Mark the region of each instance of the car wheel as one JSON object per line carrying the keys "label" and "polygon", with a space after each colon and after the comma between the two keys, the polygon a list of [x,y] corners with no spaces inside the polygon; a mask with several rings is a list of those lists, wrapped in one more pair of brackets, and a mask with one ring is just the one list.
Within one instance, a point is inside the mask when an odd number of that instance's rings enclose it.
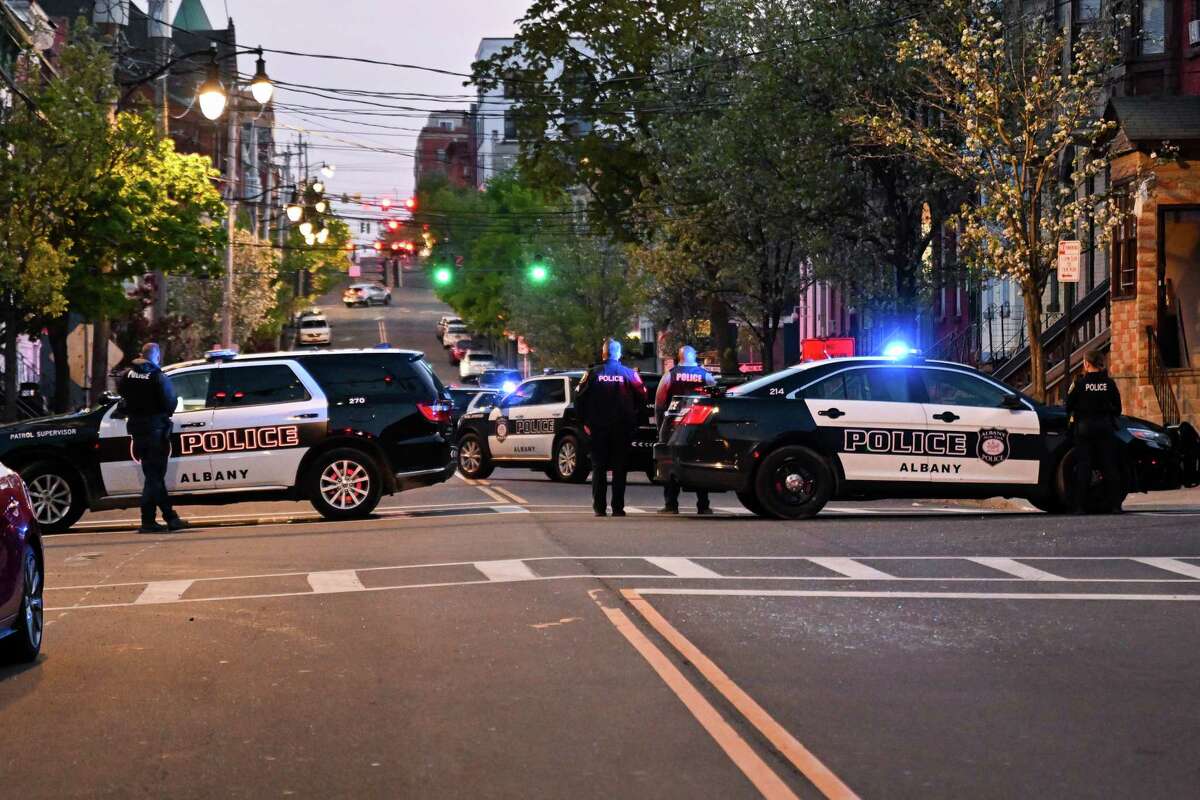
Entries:
{"label": "car wheel", "polygon": [[1051,496],[1043,496],[1026,498],[1029,503],[1037,509],[1048,514],[1061,514],[1066,512],[1068,507],[1059,495],[1057,494]]}
{"label": "car wheel", "polygon": [[0,643],[3,647],[6,658],[13,662],[27,663],[36,660],[40,652],[43,638],[44,623],[43,580],[42,570],[34,550],[26,546],[22,562],[22,579],[21,602],[13,633]]}
{"label": "car wheel", "polygon": [[345,306],[349,309],[354,307],[354,303],[350,302],[345,302]]}
{"label": "car wheel", "polygon": [[833,475],[827,463],[817,454],[810,449],[798,446],[785,446],[773,451],[763,460],[755,479],[755,495],[768,515],[788,519],[808,518],[816,515],[831,497],[833,486]]}
{"label": "car wheel", "polygon": [[583,453],[578,439],[573,434],[566,434],[559,439],[554,448],[550,469],[552,479],[559,482],[580,483],[586,481],[590,472],[590,464],[587,458]]}
{"label": "car wheel", "polygon": [[[1072,488],[1074,480],[1075,466],[1078,460],[1078,448],[1072,447],[1060,462],[1056,475],[1056,500],[1063,511],[1073,508]],[[1094,470],[1091,484],[1083,504],[1083,510],[1090,515],[1109,512],[1109,493],[1098,470]],[[1127,484],[1122,475],[1122,486],[1117,496],[1122,504],[1128,495]]]}
{"label": "car wheel", "polygon": [[55,462],[37,462],[22,472],[22,477],[27,486],[35,518],[43,531],[53,533],[66,531],[77,522],[84,512],[85,500],[82,482],[72,468]]}
{"label": "car wheel", "polygon": [[460,440],[458,453],[458,467],[461,474],[468,478],[475,479],[484,479],[491,475],[494,470],[494,466],[487,454],[481,439],[475,434],[466,434]]}
{"label": "car wheel", "polygon": [[354,519],[368,516],[378,504],[382,493],[382,483],[379,470],[373,459],[363,451],[351,448],[338,448],[321,455],[313,462],[308,471],[306,493],[314,508],[326,519]]}

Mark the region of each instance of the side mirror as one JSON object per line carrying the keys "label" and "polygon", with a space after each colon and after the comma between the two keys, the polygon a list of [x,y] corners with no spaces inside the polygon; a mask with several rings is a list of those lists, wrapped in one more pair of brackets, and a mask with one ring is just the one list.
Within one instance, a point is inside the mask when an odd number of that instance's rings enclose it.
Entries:
{"label": "side mirror", "polygon": [[1022,410],[1026,407],[1018,394],[1006,394],[1001,402],[1001,407],[1012,410]]}

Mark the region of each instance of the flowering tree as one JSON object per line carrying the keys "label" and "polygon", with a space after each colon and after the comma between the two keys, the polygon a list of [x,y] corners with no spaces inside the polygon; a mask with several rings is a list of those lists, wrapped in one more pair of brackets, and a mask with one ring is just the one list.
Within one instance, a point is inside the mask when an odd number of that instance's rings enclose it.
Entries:
{"label": "flowering tree", "polygon": [[872,110],[858,119],[870,144],[881,145],[943,170],[975,188],[975,200],[960,207],[962,260],[986,273],[1012,277],[1021,289],[1029,341],[1033,396],[1044,399],[1047,366],[1040,337],[1043,329],[1042,297],[1054,268],[1058,240],[1076,239],[1091,218],[1104,230],[1110,213],[1106,198],[1078,191],[1081,183],[1102,171],[1107,163],[1101,143],[1112,127],[1100,117],[1106,76],[1121,54],[1118,28],[1125,20],[1111,7],[1082,26],[1070,49],[1069,68],[1065,68],[1066,33],[1040,9],[1034,12],[1004,0],[942,0],[938,20],[913,19],[894,50],[894,60],[917,73],[916,106],[876,97]]}

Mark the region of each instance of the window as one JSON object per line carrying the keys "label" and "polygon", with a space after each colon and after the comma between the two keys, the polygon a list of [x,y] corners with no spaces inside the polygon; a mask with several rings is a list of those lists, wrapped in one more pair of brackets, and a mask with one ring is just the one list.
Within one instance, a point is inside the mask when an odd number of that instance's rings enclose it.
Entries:
{"label": "window", "polygon": [[1139,51],[1141,55],[1160,55],[1166,52],[1166,17],[1165,0],[1141,0],[1140,7],[1138,35]]}
{"label": "window", "polygon": [[515,141],[517,138],[517,126],[514,112],[510,110],[504,111],[504,139],[507,141]]}
{"label": "window", "polygon": [[1110,251],[1112,291],[1113,298],[1127,299],[1135,297],[1137,286],[1137,221],[1133,213],[1133,199],[1129,186],[1123,191],[1119,191],[1114,200],[1116,215],[1116,221],[1113,227]]}
{"label": "window", "polygon": [[969,374],[947,370],[923,368],[919,370],[929,404],[993,408],[1000,407],[1003,400],[1009,393],[997,386]]}
{"label": "window", "polygon": [[301,321],[301,328],[306,329],[322,329],[328,327],[327,322],[323,319],[307,318]]}
{"label": "window", "polygon": [[1076,0],[1076,9],[1074,17],[1075,21],[1081,23],[1095,21],[1099,16],[1102,4],[1102,0]]}
{"label": "window", "polygon": [[199,370],[177,375],[169,375],[171,384],[177,396],[175,412],[183,412],[201,410],[209,407],[208,397],[212,374],[212,370]]}
{"label": "window", "polygon": [[908,383],[909,369],[900,367],[854,369],[843,371],[822,380],[805,390],[803,395],[807,399],[864,401],[879,402],[910,402]]}
{"label": "window", "polygon": [[500,404],[501,408],[509,408],[532,404],[536,392],[537,382],[531,382],[520,385],[511,393],[504,397]]}
{"label": "window", "polygon": [[266,364],[253,366],[231,368],[224,371],[226,384],[225,401],[228,406],[238,407],[265,404],[296,402],[309,399],[309,395],[296,374],[288,366],[281,364]]}
{"label": "window", "polygon": [[415,397],[428,398],[432,393],[426,381],[408,364],[398,357],[362,355],[351,358],[322,356],[303,360],[303,365],[318,383],[332,405],[346,404],[350,398],[363,399],[369,403],[396,401]]}
{"label": "window", "polygon": [[530,404],[553,404],[566,402],[566,393],[565,386],[562,380],[544,380],[536,383],[536,389],[532,398]]}

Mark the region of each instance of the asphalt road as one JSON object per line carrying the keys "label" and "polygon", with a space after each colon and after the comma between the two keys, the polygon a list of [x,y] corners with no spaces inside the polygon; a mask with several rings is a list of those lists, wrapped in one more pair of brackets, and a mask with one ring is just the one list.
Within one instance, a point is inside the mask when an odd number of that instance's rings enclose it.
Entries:
{"label": "asphalt road", "polygon": [[[33,667],[0,669],[0,728],[9,734],[0,756],[3,798],[420,797],[620,797],[1175,798],[1200,796],[1200,494],[1141,498],[1124,517],[1052,517],[1015,508],[902,501],[835,505],[811,522],[763,522],[744,513],[731,496],[716,496],[717,517],[655,517],[661,490],[635,480],[626,519],[593,518],[586,486],[552,484],[539,473],[501,470],[486,482],[460,480],[390,498],[371,521],[319,522],[306,504],[285,503],[187,509],[202,527],[177,535],[136,535],[128,511],[87,516],[79,531],[47,540],[47,623],[44,655]],[[373,344],[382,330],[394,345],[424,348],[448,371],[431,329],[441,311],[427,291],[405,290],[389,310],[330,308],[336,344]]]}

